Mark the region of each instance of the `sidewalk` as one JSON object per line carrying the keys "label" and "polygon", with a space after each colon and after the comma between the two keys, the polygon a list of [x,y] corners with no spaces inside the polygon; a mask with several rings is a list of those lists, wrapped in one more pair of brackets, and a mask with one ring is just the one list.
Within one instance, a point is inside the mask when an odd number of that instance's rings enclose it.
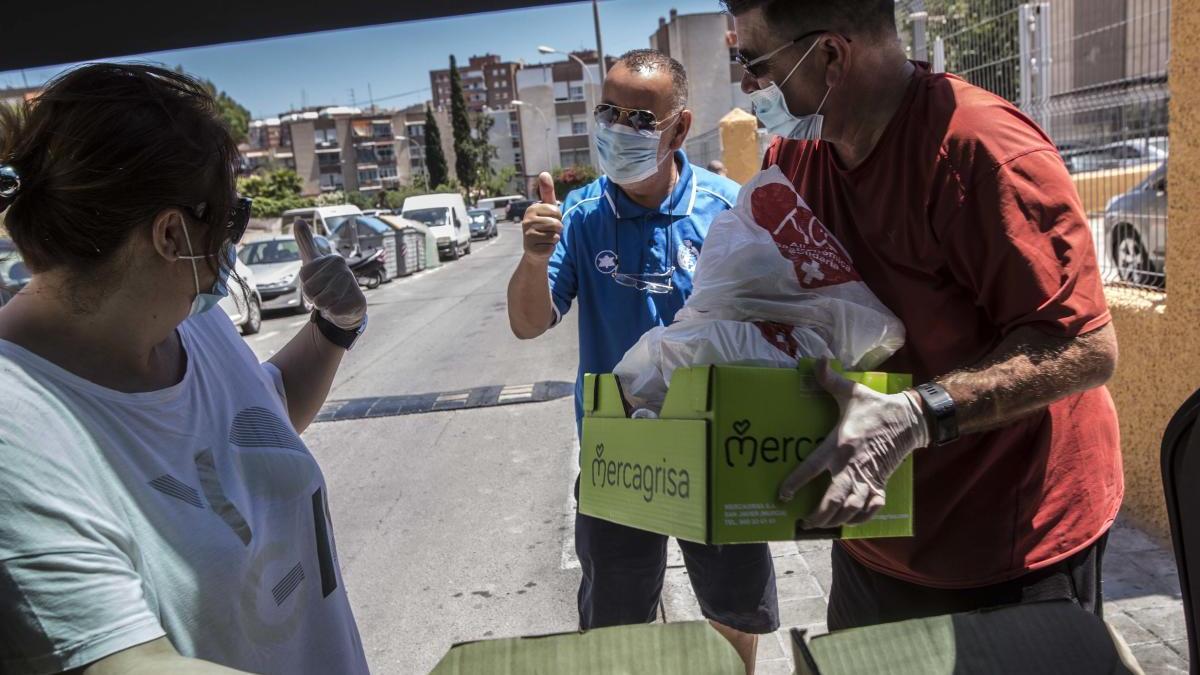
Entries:
{"label": "sidewalk", "polygon": [[[1102,573],[1106,618],[1124,637],[1147,675],[1187,672],[1187,639],[1178,580],[1172,552],[1163,549],[1134,527],[1118,522],[1110,536]],[[793,672],[788,630],[793,627],[807,628],[813,634],[824,633],[827,596],[830,586],[830,542],[785,542],[772,544],[776,570],[782,627],[774,634],[760,639],[758,675],[784,675]],[[703,620],[677,546],[673,542],[669,548],[668,568],[664,588],[663,612],[667,621]]]}

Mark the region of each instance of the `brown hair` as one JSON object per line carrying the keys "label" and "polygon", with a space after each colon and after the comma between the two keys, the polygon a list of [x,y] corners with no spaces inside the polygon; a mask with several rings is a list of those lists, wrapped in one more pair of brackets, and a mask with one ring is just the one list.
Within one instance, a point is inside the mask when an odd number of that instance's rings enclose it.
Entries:
{"label": "brown hair", "polygon": [[[238,150],[210,94],[202,84],[184,74],[149,65],[100,63],[81,66],[59,75],[33,100],[17,107],[0,106],[0,165],[11,165],[20,176],[21,186],[15,197],[0,200],[7,230],[31,271],[37,273],[63,267],[80,280],[93,279],[109,266],[116,251],[165,208],[179,207],[187,214],[195,255],[217,254],[226,240],[226,223],[233,204]],[[227,262],[215,255],[208,259],[214,273]]]}

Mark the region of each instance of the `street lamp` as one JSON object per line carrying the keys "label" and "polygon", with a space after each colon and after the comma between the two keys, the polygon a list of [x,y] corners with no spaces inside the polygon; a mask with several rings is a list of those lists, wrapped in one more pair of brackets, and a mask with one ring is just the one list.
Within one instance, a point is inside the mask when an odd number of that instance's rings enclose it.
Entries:
{"label": "street lamp", "polygon": [[[595,82],[591,73],[586,63],[576,55],[556,49],[546,45],[541,45],[536,49],[543,54],[561,54],[577,62],[581,66],[586,81],[595,88]],[[585,112],[585,123],[587,115],[591,115],[595,106],[588,100],[590,97],[585,86],[585,104],[588,108]],[[598,60],[603,61],[603,55],[598,54]]]}
{"label": "street lamp", "polygon": [[546,151],[547,163],[547,172],[552,172],[553,168],[553,163],[550,148],[550,142],[549,137],[551,129],[548,119],[544,112],[537,105],[530,105],[521,100],[514,99],[509,102],[516,107],[529,107],[542,118],[544,125],[544,143]]}

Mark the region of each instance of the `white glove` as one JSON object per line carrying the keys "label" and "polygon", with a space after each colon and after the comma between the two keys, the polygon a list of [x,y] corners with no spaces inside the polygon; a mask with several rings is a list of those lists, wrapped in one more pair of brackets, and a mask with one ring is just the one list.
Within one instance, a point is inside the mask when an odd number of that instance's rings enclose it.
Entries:
{"label": "white glove", "polygon": [[299,273],[302,290],[326,320],[345,330],[356,330],[361,326],[366,315],[367,303],[355,277],[342,256],[335,254],[321,255],[316,247],[312,231],[307,222],[299,220],[293,224],[294,233],[300,252],[303,264]]}
{"label": "white glove", "polygon": [[832,474],[832,482],[815,511],[804,520],[806,528],[826,528],[865,522],[884,506],[886,482],[910,453],[929,444],[929,430],[918,399],[908,392],[887,395],[848,380],[821,361],[816,368],[817,380],[838,402],[841,413],[840,421],[819,446],[781,483],[778,499],[788,503],[799,489],[827,470]]}

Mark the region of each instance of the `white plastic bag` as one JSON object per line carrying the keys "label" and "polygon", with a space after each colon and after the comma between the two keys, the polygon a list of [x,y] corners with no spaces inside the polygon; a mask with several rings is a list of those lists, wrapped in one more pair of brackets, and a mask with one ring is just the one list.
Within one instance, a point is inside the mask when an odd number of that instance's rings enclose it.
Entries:
{"label": "white plastic bag", "polygon": [[678,367],[730,363],[793,368],[801,357],[834,357],[853,370],[874,369],[904,345],[904,326],[863,283],[844,248],[812,213],[777,166],[757,174],[741,189],[736,207],[714,218],[702,249],[693,281],[694,292],[671,326],[650,330],[625,356],[615,370],[627,399],[638,407],[660,410],[673,371]]}

